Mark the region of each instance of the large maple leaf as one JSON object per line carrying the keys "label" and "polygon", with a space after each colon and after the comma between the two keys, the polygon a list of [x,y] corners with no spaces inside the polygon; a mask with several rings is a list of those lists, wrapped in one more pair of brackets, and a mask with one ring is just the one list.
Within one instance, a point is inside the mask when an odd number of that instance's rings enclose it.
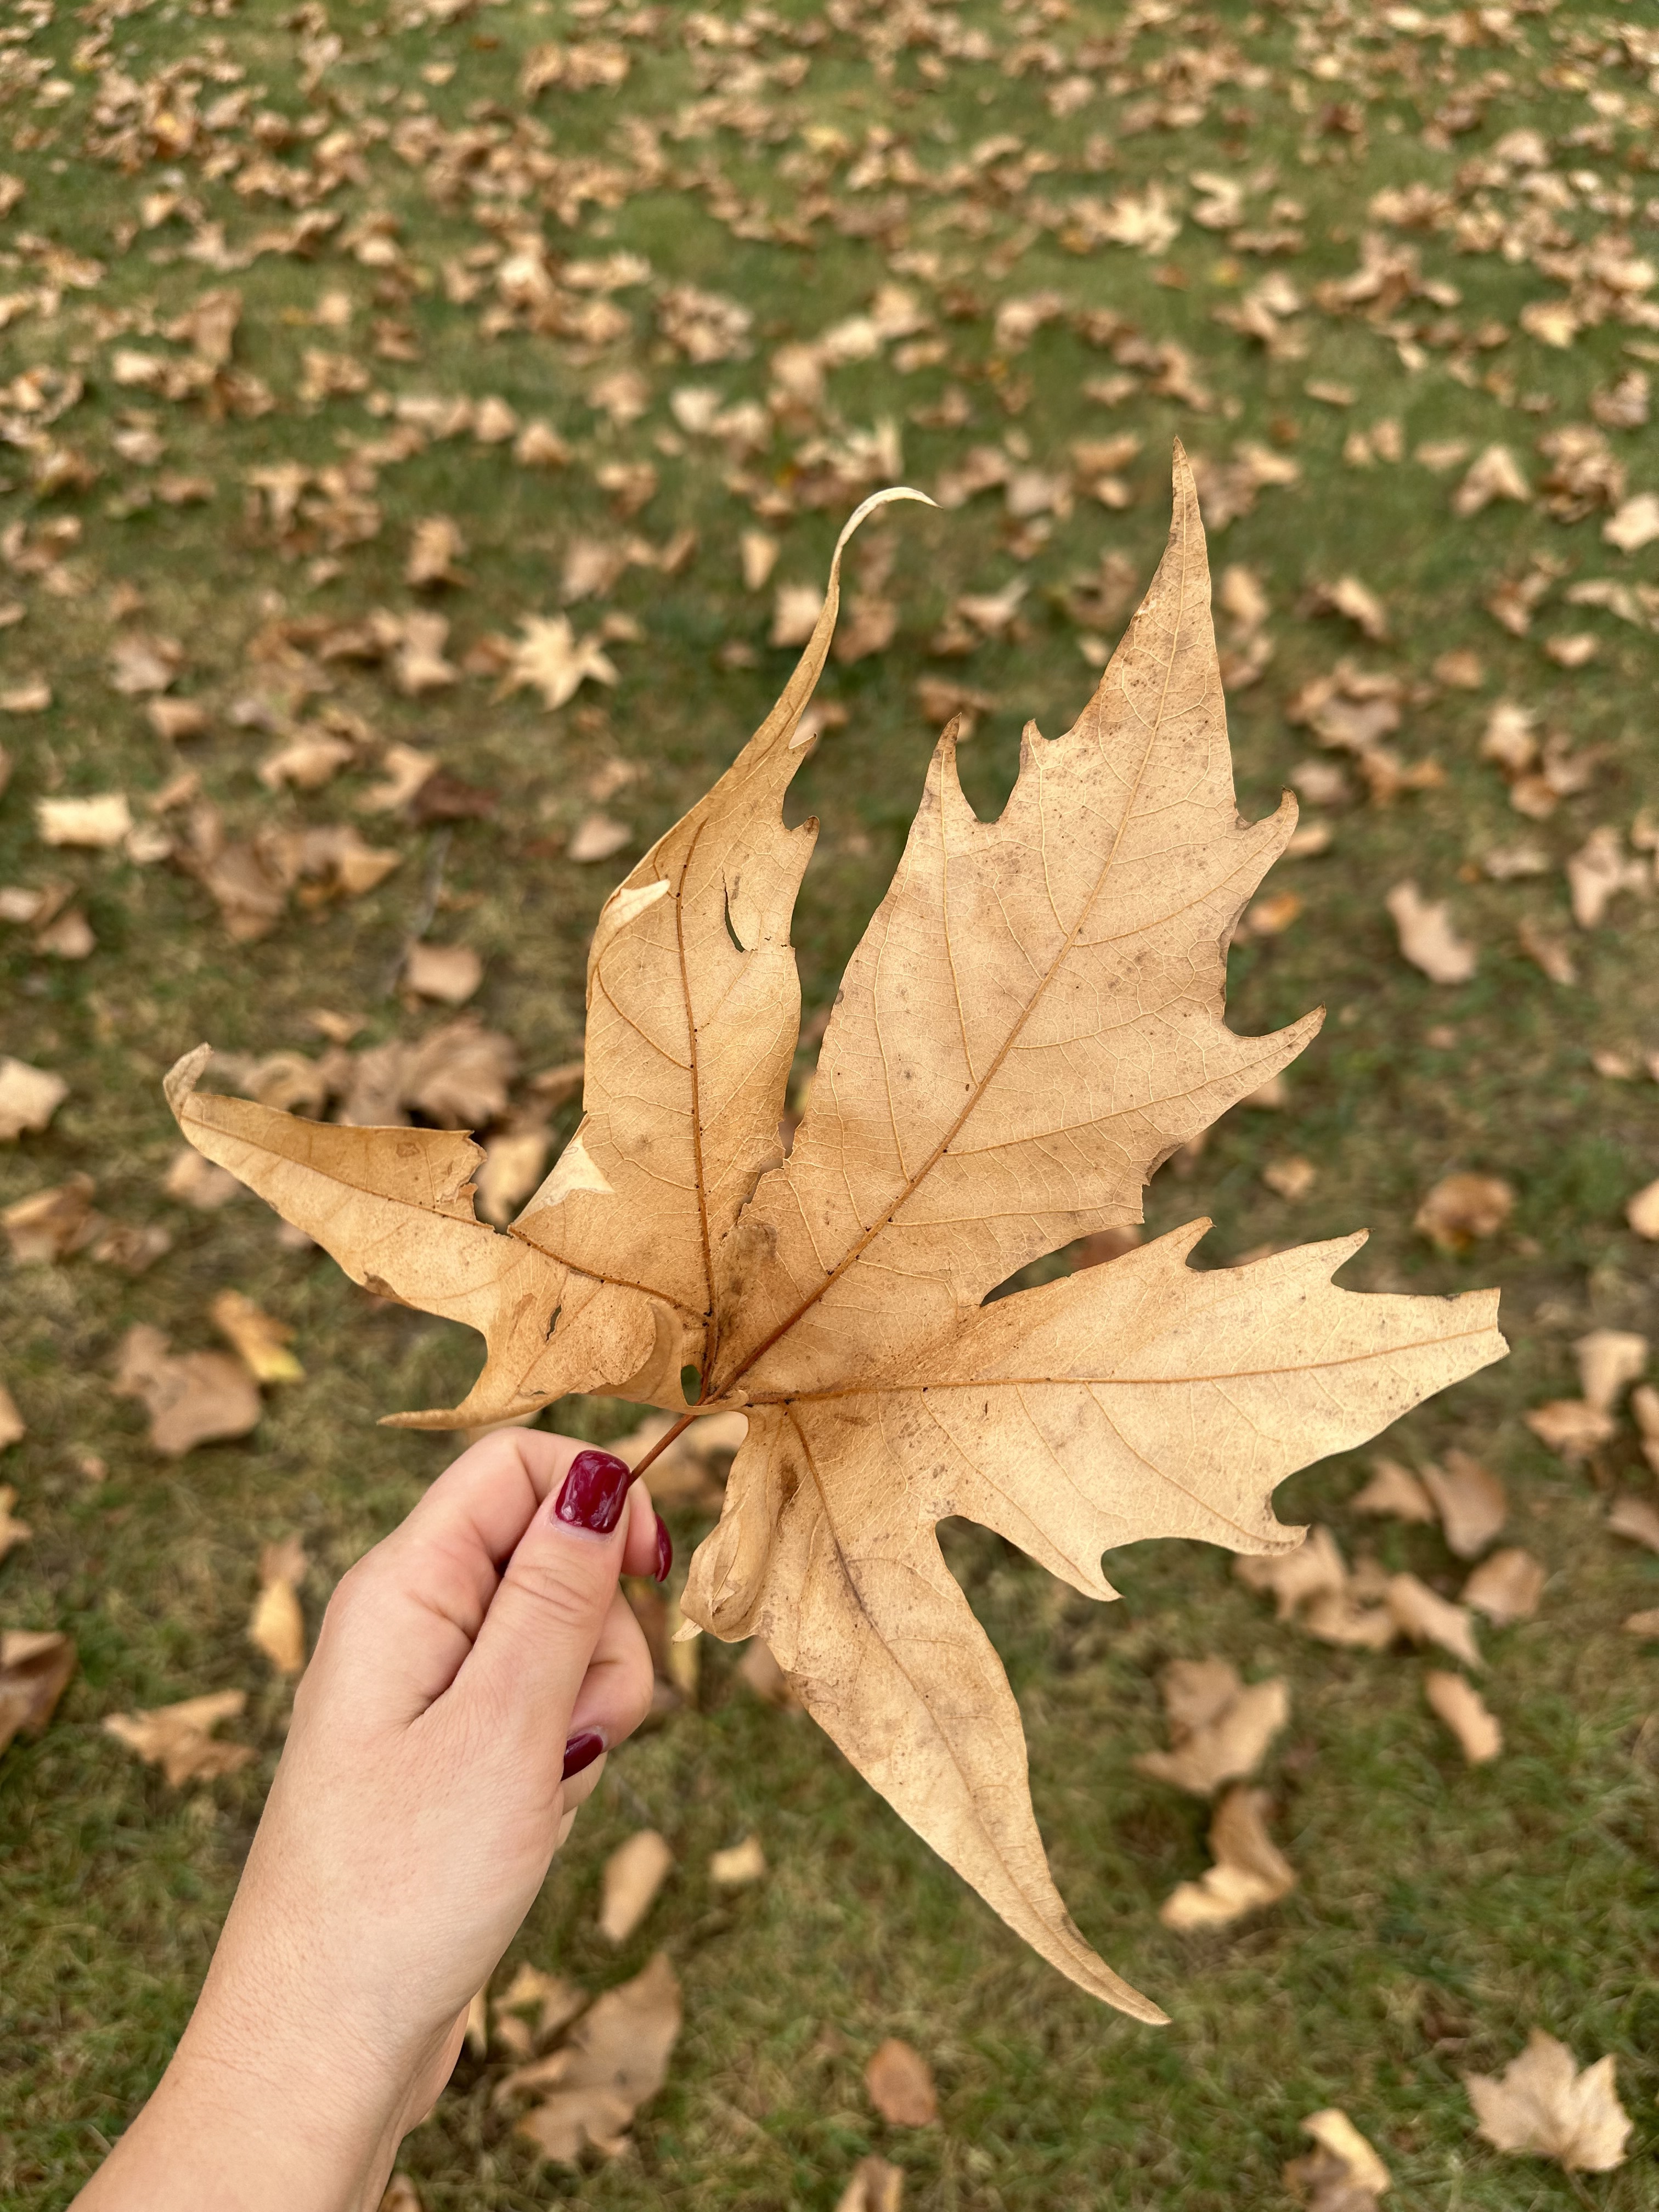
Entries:
{"label": "large maple leaf", "polygon": [[1330,1279],[1362,1237],[1204,1273],[1185,1265],[1203,1221],[1085,1273],[985,1303],[1023,1265],[1090,1231],[1139,1219],[1141,1188],[1168,1154],[1296,1056],[1319,1026],[1316,1013],[1268,1038],[1238,1038],[1223,1022],[1225,953],[1240,913],[1295,826],[1294,800],[1255,826],[1237,816],[1200,518],[1189,468],[1176,448],[1172,532],[1152,586],[1079,722],[1052,743],[1028,726],[1018,782],[1000,819],[981,823],[961,793],[947,728],[897,874],[846,971],[790,1157],[775,1137],[799,1016],[789,918],[816,825],[785,830],[781,800],[805,749],[792,742],[834,626],[838,565],[814,637],[775,710],[727,773],[606,902],[592,940],[584,1122],[507,1236],[472,1218],[471,1140],[447,1133],[328,1128],[191,1090],[201,1054],[169,1079],[184,1133],[322,1242],[357,1279],[483,1329],[489,1359],[464,1407],[411,1419],[447,1425],[520,1412],[571,1389],[611,1389],[690,1417],[678,1384],[683,1364],[702,1377],[698,1413],[740,1407],[750,1419],[718,1528],[695,1554],[683,1603],[687,1618],[725,1638],[763,1635],[810,1711],[876,1788],[1047,1960],[1104,2000],[1150,2021],[1164,2015],[1105,1966],[1073,1924],[1049,1875],[1032,1809],[1020,1717],[999,1660],[942,1559],[935,1526],[952,1515],[976,1519],[1093,1597],[1109,1598],[1102,1551],[1147,1536],[1197,1536],[1241,1552],[1273,1553],[1300,1540],[1273,1516],[1272,1491],[1295,1468],[1367,1438],[1425,1396],[1502,1355],[1494,1291],[1449,1299],[1347,1293]]}

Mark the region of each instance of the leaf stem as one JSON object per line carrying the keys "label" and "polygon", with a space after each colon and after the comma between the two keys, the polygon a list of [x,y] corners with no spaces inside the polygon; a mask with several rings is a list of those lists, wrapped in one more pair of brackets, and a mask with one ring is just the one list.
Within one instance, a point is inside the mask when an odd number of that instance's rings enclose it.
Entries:
{"label": "leaf stem", "polygon": [[650,1449],[632,1470],[635,1480],[644,1474],[657,1458],[699,1417],[698,1411],[694,1410],[682,1416]]}

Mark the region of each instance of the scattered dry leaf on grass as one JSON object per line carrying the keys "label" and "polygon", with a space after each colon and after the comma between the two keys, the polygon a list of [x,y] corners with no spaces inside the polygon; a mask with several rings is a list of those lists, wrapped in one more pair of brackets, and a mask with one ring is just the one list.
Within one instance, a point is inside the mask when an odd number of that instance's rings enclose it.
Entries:
{"label": "scattered dry leaf on grass", "polygon": [[1525,2051],[1498,2077],[1474,2075],[1464,2077],[1466,2088],[1479,2120],[1478,2132],[1503,2152],[1551,2158],[1569,2172],[1610,2172],[1624,2162],[1626,2144],[1633,2124],[1619,2101],[1615,2084],[1615,2059],[1608,2054],[1579,2072],[1567,2047],[1540,2028],[1533,2029]]}
{"label": "scattered dry leaf on grass", "polygon": [[1659,1240],[1659,1179],[1645,1186],[1631,1198],[1626,1207],[1626,1218],[1632,1229],[1638,1235],[1650,1241]]}
{"label": "scattered dry leaf on grass", "polygon": [[91,1176],[77,1171],[63,1184],[34,1194],[8,1206],[0,1216],[15,1260],[21,1264],[58,1262],[94,1240],[104,1224],[90,1206],[94,1186]]}
{"label": "scattered dry leaf on grass", "polygon": [[1402,1464],[1384,1455],[1372,1460],[1373,1473],[1370,1480],[1350,1501],[1352,1509],[1372,1516],[1391,1517],[1414,1523],[1431,1523],[1437,1518],[1435,1504],[1419,1479]]}
{"label": "scattered dry leaf on grass", "polygon": [[223,1721],[240,1716],[246,1705],[246,1693],[240,1690],[227,1690],[180,1701],[167,1706],[108,1716],[102,1723],[103,1729],[148,1763],[160,1766],[168,1784],[174,1787],[238,1771],[257,1756],[252,1747],[215,1740],[211,1731]]}
{"label": "scattered dry leaf on grass", "polygon": [[43,1734],[77,1663],[76,1647],[68,1637],[55,1632],[0,1631],[0,1753],[19,1735],[33,1738]]}
{"label": "scattered dry leaf on grass", "polygon": [[12,1510],[16,1502],[18,1494],[15,1487],[0,1484],[0,1561],[15,1547],[30,1540],[34,1533],[30,1525],[13,1516]]}
{"label": "scattered dry leaf on grass", "polygon": [[1215,1863],[1196,1882],[1181,1883],[1160,1907],[1159,1918],[1167,1927],[1185,1932],[1221,1927],[1287,1894],[1297,1881],[1294,1869],[1267,1834],[1264,1818],[1272,1803],[1267,1791],[1239,1786],[1231,1790],[1217,1808],[1209,1830],[1209,1846]]}
{"label": "scattered dry leaf on grass", "polygon": [[902,2169],[872,2154],[860,2160],[837,2203],[835,2212],[901,2212],[904,2176]]}
{"label": "scattered dry leaf on grass", "polygon": [[751,1834],[735,1845],[712,1853],[708,1863],[708,1878],[716,1887],[732,1888],[748,1886],[763,1878],[769,1869],[763,1848],[757,1837]]}
{"label": "scattered dry leaf on grass", "polygon": [[1255,1771],[1272,1741],[1288,1721],[1291,1693],[1282,1677],[1246,1686],[1229,1662],[1211,1660],[1171,1662],[1160,1679],[1174,1749],[1142,1754],[1134,1762],[1139,1771],[1200,1796],[1209,1797],[1222,1783],[1241,1779]]}
{"label": "scattered dry leaf on grass", "polygon": [[1469,1764],[1484,1764],[1497,1756],[1503,1746],[1502,1729],[1478,1692],[1463,1675],[1433,1669],[1425,1676],[1425,1693],[1429,1705],[1455,1736]]}
{"label": "scattered dry leaf on grass", "polygon": [[599,1997],[578,2023],[564,2049],[553,2056],[562,2060],[552,2095],[520,2118],[516,2129],[551,2160],[573,2163],[590,2145],[611,2156],[624,2148],[626,2131],[638,2108],[662,2087],[682,2019],[679,1986],[665,1954],[659,1953],[638,1977]]}
{"label": "scattered dry leaf on grass", "polygon": [[269,1384],[301,1379],[305,1370],[295,1355],[289,1348],[295,1333],[292,1328],[263,1311],[253,1300],[232,1289],[217,1293],[210,1308],[210,1317],[246,1364],[258,1382]]}
{"label": "scattered dry leaf on grass", "polygon": [[1472,1668],[1479,1669],[1485,1665],[1474,1638],[1474,1624],[1463,1607],[1440,1597],[1416,1576],[1402,1572],[1389,1577],[1386,1594],[1389,1608],[1400,1629],[1417,1644],[1437,1643]]}
{"label": "scattered dry leaf on grass", "polygon": [[11,1394],[3,1382],[0,1382],[0,1449],[3,1449],[18,1442],[27,1433],[27,1426]]}
{"label": "scattered dry leaf on grass", "polygon": [[1477,971],[1478,959],[1475,949],[1456,934],[1446,901],[1425,902],[1413,882],[1406,881],[1389,891],[1384,902],[1395,925],[1401,957],[1436,983],[1450,986],[1468,981]]}
{"label": "scattered dry leaf on grass", "polygon": [[546,708],[556,710],[568,703],[585,682],[592,681],[612,686],[618,681],[617,671],[597,638],[579,639],[568,617],[562,614],[552,617],[526,617],[520,619],[521,639],[515,643],[503,688],[509,691],[529,686],[538,691]]}
{"label": "scattered dry leaf on grass", "polygon": [[1626,1617],[1622,1624],[1625,1632],[1645,1639],[1659,1638],[1659,1608],[1650,1608],[1633,1613]]}
{"label": "scattered dry leaf on grass", "polygon": [[873,2051],[865,2068],[865,2080],[871,2100],[882,2118],[892,2124],[915,2127],[931,2124],[938,2119],[938,2099],[933,2076],[927,2060],[904,2039],[889,2037]]}
{"label": "scattered dry leaf on grass", "polygon": [[762,1638],[757,1637],[745,1644],[735,1671],[738,1679],[761,1700],[783,1711],[799,1711],[802,1705],[788,1678]]}
{"label": "scattered dry leaf on grass", "polygon": [[[515,2040],[503,2032],[511,2027],[524,2027],[531,2041],[525,2047],[549,2042],[581,2013],[588,2002],[585,1992],[566,1978],[548,1973],[524,1961],[515,1970],[510,1984],[497,2002],[497,2039],[511,2049]],[[510,2075],[495,2093],[496,2103],[523,2084]],[[518,2016],[533,2011],[533,2022]]]}
{"label": "scattered dry leaf on grass", "polygon": [[36,803],[36,822],[40,838],[50,846],[106,850],[123,843],[134,827],[130,805],[125,794],[117,793],[85,798],[44,799]]}
{"label": "scattered dry leaf on grass", "polygon": [[1535,1615],[1547,1574],[1544,1565],[1524,1549],[1512,1547],[1493,1553],[1474,1570],[1461,1592],[1461,1603],[1483,1613],[1497,1626],[1504,1626]]}
{"label": "scattered dry leaf on grass", "polygon": [[1250,1588],[1273,1595],[1279,1620],[1295,1620],[1318,1639],[1341,1647],[1382,1650],[1395,1640],[1398,1626],[1388,1605],[1364,1601],[1380,1595],[1380,1589],[1357,1589],[1334,1536],[1327,1528],[1316,1527],[1309,1531],[1302,1544],[1285,1553],[1258,1559],[1247,1556],[1237,1560],[1234,1572]]}
{"label": "scattered dry leaf on grass", "polygon": [[635,1832],[609,1856],[603,1872],[601,1902],[598,1923],[600,1932],[615,1946],[624,1942],[641,1923],[673,1864],[673,1852],[659,1831],[648,1829]]}
{"label": "scattered dry leaf on grass", "polygon": [[422,2201],[414,2184],[408,2176],[394,2172],[380,2202],[379,2212],[423,2212]]}
{"label": "scattered dry leaf on grass", "polygon": [[1501,1530],[1508,1516],[1507,1496],[1500,1479],[1467,1453],[1453,1447],[1445,1453],[1443,1467],[1426,1462],[1421,1478],[1439,1513],[1447,1545],[1458,1559],[1475,1559]]}
{"label": "scattered dry leaf on grass", "polygon": [[1477,1173],[1455,1173],[1434,1184],[1418,1210],[1413,1226],[1446,1253],[1466,1251],[1473,1242],[1495,1235],[1506,1223],[1514,1206],[1516,1193],[1507,1182],[1498,1177]]}
{"label": "scattered dry leaf on grass", "polygon": [[1577,1339],[1574,1346],[1584,1401],[1600,1412],[1611,1414],[1626,1388],[1638,1382],[1646,1370],[1650,1349],[1648,1338],[1634,1332],[1600,1328]]}
{"label": "scattered dry leaf on grass", "polygon": [[1391,2188],[1391,2175],[1374,2148],[1340,2108],[1328,2108],[1312,2114],[1300,2123],[1304,2131],[1313,2138],[1316,2148],[1302,2158],[1287,2163],[1283,2178],[1294,2199],[1310,2212],[1374,2212],[1377,2199]]}
{"label": "scattered dry leaf on grass", "polygon": [[113,1388],[116,1395],[138,1398],[150,1415],[150,1443],[156,1450],[168,1456],[182,1455],[202,1443],[244,1437],[257,1425],[261,1408],[258,1384],[244,1360],[222,1352],[204,1352],[173,1354],[166,1334],[150,1324],[136,1323],[129,1330],[119,1348]]}
{"label": "scattered dry leaf on grass", "polygon": [[306,1665],[307,1650],[304,1620],[297,1590],[308,1565],[301,1539],[292,1537],[263,1547],[258,1565],[259,1589],[249,1620],[247,1635],[281,1675],[297,1676]]}
{"label": "scattered dry leaf on grass", "polygon": [[68,1083],[55,1073],[37,1069],[15,1058],[0,1055],[0,1141],[11,1141],[25,1132],[44,1131],[69,1091]]}
{"label": "scattered dry leaf on grass", "polygon": [[1606,1523],[1611,1532],[1659,1553],[1659,1509],[1648,1500],[1626,1495],[1617,1499],[1608,1510]]}
{"label": "scattered dry leaf on grass", "polygon": [[404,982],[418,997],[458,1006],[474,995],[483,981],[483,963],[479,955],[471,947],[459,945],[439,945],[419,941],[410,945],[404,968]]}
{"label": "scattered dry leaf on grass", "polygon": [[477,1220],[470,1194],[477,1148],[440,1130],[346,1129],[195,1092],[203,1053],[180,1062],[167,1091],[185,1134],[383,1293],[480,1328],[489,1358],[466,1404],[398,1419],[443,1429],[520,1416],[575,1389],[625,1395],[687,1416],[681,1374],[696,1370],[701,1409],[748,1415],[717,1529],[697,1551],[681,1603],[686,1617],[729,1642],[762,1635],[800,1697],[868,1780],[1044,1957],[1091,1992],[1146,2020],[1163,2017],[1085,1945],[1052,1881],[1020,1765],[1018,1711],[1000,1663],[942,1559],[934,1527],[946,1514],[975,1517],[1097,1599],[1103,1552],[1152,1535],[1184,1535],[1271,1555],[1295,1540],[1272,1516],[1272,1489],[1299,1464],[1365,1441],[1425,1395],[1502,1354],[1490,1292],[1454,1300],[1349,1294],[1331,1282],[1355,1239],[1202,1272],[1186,1263],[1204,1228],[1197,1222],[1110,1261],[986,1304],[1012,1270],[1094,1233],[1134,1224],[1155,1165],[1282,1069],[1315,1032],[1316,1016],[1266,1037],[1238,1037],[1224,1024],[1225,947],[1235,918],[1294,830],[1294,801],[1254,825],[1238,818],[1193,473],[1176,452],[1173,525],[1159,570],[1079,723],[1051,742],[1033,732],[1002,816],[979,821],[957,781],[954,729],[941,736],[904,858],[842,981],[790,1155],[778,1143],[800,1022],[790,916],[814,831],[784,825],[783,795],[810,748],[795,740],[834,635],[840,552],[817,623],[781,700],[728,771],[611,892],[591,941],[583,1122],[507,1237]]}
{"label": "scattered dry leaf on grass", "polygon": [[1563,1400],[1548,1401],[1527,1412],[1523,1417],[1528,1428],[1544,1443],[1570,1462],[1587,1457],[1617,1434],[1617,1421],[1611,1413],[1582,1401]]}

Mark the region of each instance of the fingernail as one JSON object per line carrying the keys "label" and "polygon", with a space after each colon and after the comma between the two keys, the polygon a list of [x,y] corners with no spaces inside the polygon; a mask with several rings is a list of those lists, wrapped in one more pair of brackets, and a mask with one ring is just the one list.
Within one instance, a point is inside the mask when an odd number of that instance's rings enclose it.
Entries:
{"label": "fingernail", "polygon": [[579,1452],[572,1462],[554,1507],[554,1518],[567,1524],[606,1535],[617,1526],[633,1477],[632,1470],[618,1457],[603,1450],[590,1449]]}
{"label": "fingernail", "polygon": [[673,1562],[673,1547],[671,1534],[660,1515],[655,1515],[656,1528],[656,1545],[653,1578],[659,1584],[665,1583]]}
{"label": "fingernail", "polygon": [[568,1740],[565,1747],[562,1767],[562,1778],[569,1778],[589,1766],[603,1753],[606,1747],[603,1735],[596,1731],[587,1730],[577,1733]]}

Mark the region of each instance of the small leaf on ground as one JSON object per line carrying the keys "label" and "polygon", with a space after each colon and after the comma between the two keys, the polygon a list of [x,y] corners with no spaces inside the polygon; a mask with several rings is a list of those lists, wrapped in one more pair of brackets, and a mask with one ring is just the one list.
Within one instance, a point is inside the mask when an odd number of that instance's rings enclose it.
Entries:
{"label": "small leaf on ground", "polygon": [[1221,1927],[1287,1894],[1297,1881],[1294,1869],[1267,1834],[1264,1817],[1271,1803],[1267,1791],[1240,1786],[1230,1790],[1216,1810],[1209,1832],[1209,1845],[1215,1863],[1196,1881],[1179,1885],[1160,1908],[1159,1917],[1165,1926],[1184,1932]]}
{"label": "small leaf on ground", "polygon": [[902,2039],[888,2038],[877,2048],[865,2065],[865,2080],[872,2101],[884,2119],[895,2125],[919,2127],[933,2124],[939,2118],[937,2094],[932,2071],[924,2057]]}
{"label": "small leaf on ground", "polygon": [[1282,1677],[1245,1686],[1228,1662],[1211,1660],[1198,1662],[1174,1662],[1165,1671],[1161,1681],[1175,1749],[1140,1754],[1134,1763],[1140,1771],[1199,1796],[1209,1796],[1222,1783],[1243,1778],[1255,1771],[1272,1741],[1288,1721],[1291,1694]]}
{"label": "small leaf on ground", "polygon": [[210,1779],[238,1771],[257,1756],[252,1747],[215,1739],[211,1732],[221,1722],[240,1716],[246,1705],[246,1692],[231,1689],[183,1700],[167,1706],[106,1717],[102,1730],[121,1742],[147,1763],[161,1766],[167,1784],[177,1789],[188,1782]]}
{"label": "small leaf on ground", "polygon": [[1431,1707],[1456,1737],[1469,1764],[1482,1764],[1496,1757],[1503,1747],[1502,1729],[1478,1692],[1462,1674],[1431,1670],[1425,1677],[1425,1694]]}
{"label": "small leaf on ground", "polygon": [[598,1921],[599,1930],[614,1946],[624,1942],[643,1920],[673,1864],[673,1853],[663,1836],[653,1829],[638,1831],[611,1853],[604,1868],[601,1904]]}
{"label": "small leaf on ground", "polygon": [[639,1976],[600,1996],[578,2023],[556,2059],[562,2060],[552,2095],[520,2118],[516,2129],[551,2160],[574,2163],[590,2145],[611,2156],[624,2148],[627,2130],[639,2107],[659,2091],[667,2076],[669,2057],[679,2032],[682,2014],[678,1983],[665,1954],[659,1953]]}
{"label": "small leaf on ground", "polygon": [[1525,2052],[1510,2063],[1500,2077],[1469,2075],[1464,2083],[1479,2121],[1478,2132],[1503,2152],[1551,2158],[1571,2173],[1611,2172],[1625,2161],[1625,2147],[1633,2125],[1616,2096],[1614,2057],[1607,2055],[1580,2072],[1566,2046],[1542,2030],[1533,2029]]}

